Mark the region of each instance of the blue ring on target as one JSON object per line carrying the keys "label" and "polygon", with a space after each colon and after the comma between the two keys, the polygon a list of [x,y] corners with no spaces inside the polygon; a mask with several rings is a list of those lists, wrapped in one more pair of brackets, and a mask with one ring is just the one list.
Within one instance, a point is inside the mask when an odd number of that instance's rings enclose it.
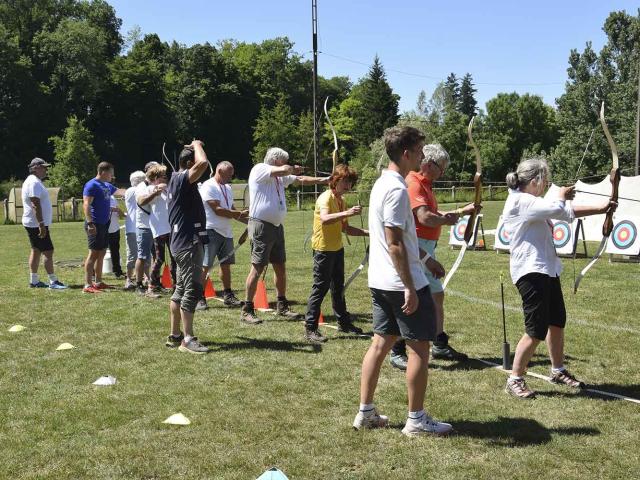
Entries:
{"label": "blue ring on target", "polygon": [[468,224],[468,217],[466,216],[458,220],[453,230],[454,238],[458,241],[464,241],[464,236],[467,224]]}
{"label": "blue ring on target", "polygon": [[624,220],[616,224],[612,232],[612,240],[615,247],[621,250],[629,248],[633,245],[637,237],[637,229],[634,223],[629,220]]}
{"label": "blue ring on target", "polygon": [[555,223],[553,229],[553,240],[555,248],[561,248],[565,246],[570,241],[571,237],[571,227],[568,223],[563,221],[558,221],[560,222]]}
{"label": "blue ring on target", "polygon": [[509,246],[510,244],[510,233],[506,228],[504,222],[500,227],[498,234],[499,241],[503,244]]}

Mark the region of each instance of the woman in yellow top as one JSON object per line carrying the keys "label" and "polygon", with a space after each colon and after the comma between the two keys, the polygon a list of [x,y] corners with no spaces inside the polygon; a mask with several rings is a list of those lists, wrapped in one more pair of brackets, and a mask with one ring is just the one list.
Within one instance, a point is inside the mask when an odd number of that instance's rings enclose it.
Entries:
{"label": "woman in yellow top", "polygon": [[355,326],[347,310],[343,292],[344,288],[344,250],[342,242],[342,231],[351,236],[368,236],[368,231],[350,226],[347,220],[350,216],[361,215],[361,206],[346,208],[343,195],[352,189],[359,177],[353,169],[341,164],[337,166],[329,181],[329,189],[319,196],[315,205],[312,240],[314,262],[313,271],[313,284],[309,298],[305,320],[305,339],[312,343],[321,343],[327,340],[318,330],[318,326],[321,304],[327,292],[331,289],[333,311],[337,319],[340,331],[350,333],[362,333],[361,329]]}

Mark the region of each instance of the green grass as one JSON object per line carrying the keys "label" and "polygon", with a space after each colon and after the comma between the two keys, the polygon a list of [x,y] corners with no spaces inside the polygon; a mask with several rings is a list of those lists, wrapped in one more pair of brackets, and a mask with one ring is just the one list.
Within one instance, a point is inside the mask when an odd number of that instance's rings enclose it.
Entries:
{"label": "green grass", "polygon": [[[196,314],[195,333],[213,349],[208,356],[192,356],[164,348],[168,326],[167,302],[143,299],[129,293],[115,291],[96,296],[84,295],[76,288],[62,293],[27,289],[27,238],[22,226],[1,226],[0,335],[0,478],[203,478],[252,479],[275,464],[292,479],[481,478],[634,478],[640,470],[637,446],[640,405],[577,393],[532,378],[529,384],[541,394],[534,402],[520,402],[503,393],[505,374],[474,361],[465,366],[437,360],[431,366],[426,406],[432,415],[452,423],[457,433],[449,438],[406,439],[399,432],[406,416],[406,391],[403,375],[384,364],[375,401],[394,426],[382,431],[354,432],[350,425],[357,411],[360,364],[370,340],[346,337],[325,327],[330,342],[318,348],[302,342],[302,324],[271,319],[257,328],[240,324],[237,310],[225,310],[215,301],[209,311]],[[569,320],[567,328],[567,364],[581,377],[605,390],[640,397],[640,326],[637,287],[640,276],[637,264],[609,264],[603,257],[589,273],[576,296],[571,293],[572,260],[565,260],[564,287]],[[508,274],[508,256],[490,251],[469,251],[450,285],[446,303],[446,328],[455,347],[475,357],[500,362],[502,337],[501,312],[492,302],[500,302],[499,272]],[[302,251],[303,239],[311,226],[311,212],[290,212],[287,225],[289,297],[301,313],[311,284],[311,257]],[[82,283],[82,268],[70,266],[81,261],[86,249],[81,223],[61,223],[52,226],[60,279],[77,287]],[[352,285],[346,301],[362,327],[369,329],[371,307],[364,272]],[[524,328],[516,289],[507,282],[506,286],[507,326],[512,351]],[[246,275],[248,247],[240,249],[232,283],[239,291]],[[346,248],[346,270],[350,274],[362,258],[363,246],[359,239]],[[495,228],[502,204],[486,202],[484,229]],[[458,254],[447,247],[448,230],[437,252],[447,269]],[[162,421],[175,412],[183,412],[193,423],[186,427],[164,425]],[[547,374],[549,365],[542,347],[530,371]],[[93,387],[93,380],[109,373],[119,380],[115,387]],[[57,353],[55,349],[62,342],[71,342],[77,349]],[[12,324],[22,324],[28,329],[15,335],[6,331]],[[269,298],[274,301],[273,282],[268,278]],[[329,300],[322,308],[331,323]],[[588,260],[578,259],[575,266],[578,271]]]}

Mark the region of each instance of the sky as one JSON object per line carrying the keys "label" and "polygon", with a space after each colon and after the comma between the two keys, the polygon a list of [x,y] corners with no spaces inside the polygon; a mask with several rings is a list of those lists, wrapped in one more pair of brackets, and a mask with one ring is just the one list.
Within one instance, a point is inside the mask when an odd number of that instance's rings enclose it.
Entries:
{"label": "sky", "polygon": [[[393,91],[401,96],[400,111],[414,110],[421,89],[430,97],[436,85],[452,72],[461,77],[468,72],[473,76],[479,108],[501,91],[537,94],[550,106],[564,91],[569,54],[573,48],[581,52],[590,40],[597,53],[607,40],[602,28],[610,11],[626,10],[631,15],[638,15],[639,2],[626,0],[539,0],[530,2],[494,0],[468,1],[397,0],[393,1],[363,0],[318,0],[319,74],[324,77],[347,76],[354,82],[366,75],[375,55],[379,56]],[[230,39],[246,42],[257,42],[286,35],[294,44],[294,51],[312,61],[311,0],[119,0],[108,0],[122,20],[122,35],[138,25],[143,33],[156,33],[164,41],[175,41],[186,45]]]}

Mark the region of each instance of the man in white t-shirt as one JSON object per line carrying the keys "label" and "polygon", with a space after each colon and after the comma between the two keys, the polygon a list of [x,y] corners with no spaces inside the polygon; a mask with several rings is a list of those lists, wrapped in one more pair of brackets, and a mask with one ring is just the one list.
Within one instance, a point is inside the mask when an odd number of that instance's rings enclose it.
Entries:
{"label": "man in white t-shirt", "polygon": [[[40,158],[34,158],[28,166],[30,174],[22,185],[22,196],[23,210],[22,223],[27,231],[31,246],[31,251],[29,259],[30,273],[29,288],[37,288],[66,289],[65,285],[59,281],[54,273],[53,254],[54,249],[49,230],[52,220],[52,208],[49,193],[42,181],[47,178],[47,169],[50,165]],[[44,256],[44,266],[48,275],[49,285],[39,280],[38,271],[41,255]]]}
{"label": "man in white t-shirt", "polygon": [[[147,205],[150,211],[150,227],[153,238],[155,253],[155,258],[150,273],[151,287],[156,291],[162,291],[161,274],[162,267],[166,262],[166,251],[169,250],[170,268],[173,286],[176,284],[176,266],[174,258],[169,249],[171,228],[169,222],[166,190],[162,189],[159,195],[154,195]],[[167,167],[162,165],[155,165],[148,170],[146,175],[150,189],[167,184]]]}
{"label": "man in white t-shirt", "polygon": [[[414,127],[394,127],[386,130],[384,137],[386,151],[390,159],[389,167],[374,184],[370,198],[369,223],[370,249],[368,282],[372,297],[373,309],[373,341],[364,358],[362,366],[360,397],[360,408],[352,426],[357,429],[386,427],[389,417],[377,414],[373,401],[382,363],[399,336],[405,339],[408,349],[408,366],[406,371],[409,411],[408,418],[402,433],[409,436],[428,434],[443,435],[452,429],[451,424],[435,421],[424,410],[424,399],[426,391],[430,342],[436,338],[437,328],[434,304],[420,257],[415,223],[405,180],[409,172],[417,170],[423,157],[424,135]],[[437,277],[444,275],[443,267],[426,253],[426,267]]]}
{"label": "man in white t-shirt", "polygon": [[137,233],[136,222],[138,209],[135,196],[136,188],[139,184],[144,182],[146,177],[143,171],[135,171],[130,176],[130,182],[131,186],[125,191],[125,205],[127,212],[125,220],[125,231],[127,250],[127,262],[126,266],[127,272],[127,278],[124,288],[126,290],[135,290],[136,286],[135,275],[135,267],[137,259]]}
{"label": "man in white t-shirt", "polygon": [[[231,265],[235,263],[233,240],[232,219],[247,224],[249,210],[236,210],[233,203],[233,193],[230,183],[234,174],[234,167],[229,161],[222,161],[216,165],[215,175],[203,183],[199,190],[204,206],[206,218],[206,228],[209,241],[204,247],[202,282],[203,286],[216,257],[218,258],[220,267],[220,279],[224,288],[223,295],[224,305],[228,307],[238,307],[242,305],[235,295],[231,287]],[[195,309],[202,310],[208,308],[204,296],[198,303]]]}
{"label": "man in white t-shirt", "polygon": [[276,315],[291,319],[297,319],[303,317],[291,311],[286,296],[286,260],[283,222],[287,212],[285,193],[285,188],[294,183],[302,183],[306,185],[327,184],[328,178],[300,176],[303,168],[297,165],[288,165],[289,156],[287,152],[279,148],[269,148],[263,161],[252,168],[249,178],[250,205],[248,229],[251,242],[251,267],[246,283],[246,299],[242,306],[241,321],[251,324],[257,324],[263,322],[255,314],[253,302],[259,277],[270,262],[274,271],[277,300]]}

